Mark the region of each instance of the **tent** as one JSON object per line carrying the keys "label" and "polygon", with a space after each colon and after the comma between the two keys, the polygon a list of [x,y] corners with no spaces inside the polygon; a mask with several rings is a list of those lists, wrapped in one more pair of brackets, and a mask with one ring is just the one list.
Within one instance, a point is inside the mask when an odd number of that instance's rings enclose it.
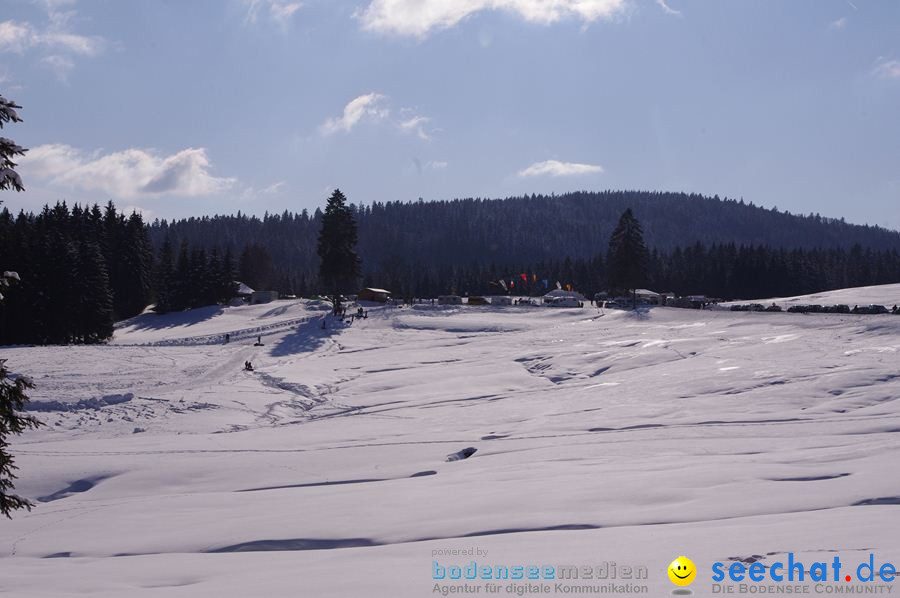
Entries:
{"label": "tent", "polygon": [[549,292],[543,296],[545,302],[555,299],[562,298],[571,298],[580,301],[584,301],[585,297],[581,293],[574,291],[568,291],[560,289],[556,289]]}

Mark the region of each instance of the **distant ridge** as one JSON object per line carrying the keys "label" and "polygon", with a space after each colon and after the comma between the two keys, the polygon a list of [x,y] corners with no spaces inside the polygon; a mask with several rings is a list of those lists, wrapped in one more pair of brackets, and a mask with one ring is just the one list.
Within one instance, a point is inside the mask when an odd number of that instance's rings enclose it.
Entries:
{"label": "distant ridge", "polygon": [[[900,249],[900,233],[876,226],[858,225],[816,215],[796,215],[736,200],[682,193],[634,191],[579,192],[556,195],[533,195],[500,199],[465,199],[365,204],[365,197],[351,196],[357,203],[360,249],[367,272],[398,259],[422,258],[435,266],[480,263],[511,264],[566,258],[588,258],[606,250],[609,235],[622,211],[631,206],[643,226],[648,246],[662,250],[695,244],[729,243],[789,248],[849,248],[857,244],[871,249]],[[305,211],[260,217],[242,215],[205,217],[153,222],[150,234],[158,247],[168,233],[176,244],[184,239],[207,247],[231,245],[238,250],[248,243],[258,242],[270,252],[277,269],[310,274],[317,268],[316,243],[320,211],[310,214]]]}

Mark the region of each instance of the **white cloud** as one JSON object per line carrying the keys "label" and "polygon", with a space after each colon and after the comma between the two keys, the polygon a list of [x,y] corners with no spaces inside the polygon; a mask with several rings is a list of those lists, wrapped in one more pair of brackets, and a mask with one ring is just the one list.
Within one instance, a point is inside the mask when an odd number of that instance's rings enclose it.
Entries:
{"label": "white cloud", "polygon": [[399,127],[406,132],[413,132],[421,139],[426,141],[430,139],[428,132],[424,129],[424,125],[430,121],[430,118],[416,115],[400,122]]}
{"label": "white cloud", "polygon": [[[386,122],[401,132],[416,135],[420,140],[427,141],[431,139],[431,134],[424,126],[431,121],[430,117],[417,114],[412,108],[401,108],[393,113],[389,103],[389,98],[382,94],[372,92],[357,97],[346,104],[341,115],[329,118],[319,127],[319,131],[322,136],[328,136],[338,133],[348,133],[362,122]],[[396,118],[391,116],[397,114]]]}
{"label": "white cloud", "polygon": [[900,78],[900,60],[895,59],[887,60],[881,58],[876,63],[873,73],[877,76],[884,78],[891,78],[893,79]]}
{"label": "white cloud", "polygon": [[86,191],[99,191],[116,198],[128,198],[163,195],[184,196],[199,196],[220,193],[230,188],[236,183],[236,179],[216,177],[210,173],[210,163],[204,148],[189,148],[168,156],[160,155],[154,151],[134,148],[106,154],[98,152],[89,153],[64,144],[46,144],[31,149],[21,161],[21,172],[45,179],[52,186],[74,188]]}
{"label": "white cloud", "polygon": [[522,177],[543,176],[547,175],[556,177],[600,173],[604,172],[603,166],[588,164],[581,163],[563,162],[556,160],[549,160],[541,162],[537,162],[518,172],[518,176]]}
{"label": "white cloud", "polygon": [[845,28],[847,23],[846,17],[842,17],[830,23],[828,27],[829,30],[841,30]]}
{"label": "white cloud", "polygon": [[428,161],[423,165],[420,159],[413,156],[412,160],[418,175],[422,175],[426,171],[445,170],[448,166],[448,162],[444,161]]}
{"label": "white cloud", "polygon": [[32,45],[32,30],[29,24],[25,23],[18,23],[12,20],[8,21],[0,22],[0,51],[22,53],[24,50]]}
{"label": "white cloud", "polygon": [[666,0],[656,0],[656,2],[663,10],[667,14],[675,16],[681,16],[681,11],[672,8],[667,4]]}
{"label": "white cloud", "polygon": [[297,11],[302,7],[302,2],[290,0],[243,0],[243,4],[247,7],[247,13],[245,19],[245,23],[256,23],[259,17],[260,13],[264,12],[268,14],[269,18],[282,25],[286,25]]}
{"label": "white cloud", "polygon": [[281,191],[286,185],[285,181],[278,181],[271,184],[261,190],[260,193],[264,195],[270,195],[275,194]]}
{"label": "white cloud", "polygon": [[74,67],[74,61],[66,55],[48,55],[41,59],[41,63],[52,69],[59,79],[64,82],[67,81],[68,75]]}
{"label": "white cloud", "polygon": [[126,205],[121,208],[120,212],[124,214],[129,215],[134,212],[140,214],[144,221],[147,222],[151,221],[155,216],[155,212],[151,210],[138,205]]}
{"label": "white cloud", "polygon": [[356,15],[365,30],[423,38],[433,31],[451,28],[473,14],[489,10],[510,12],[529,22],[549,24],[565,19],[576,19],[588,23],[603,19],[611,19],[625,11],[628,0],[372,0],[366,8],[357,11]]}
{"label": "white cloud", "polygon": [[45,29],[40,29],[27,22],[18,22],[11,20],[0,22],[0,51],[22,53],[33,48],[42,48],[57,51],[65,51],[84,56],[95,56],[103,50],[104,42],[102,38],[94,36],[87,36],[74,33],[68,30],[69,16],[59,16],[64,13],[52,13],[50,17],[51,25]]}
{"label": "white cloud", "polygon": [[240,196],[244,200],[251,200],[266,196],[270,196],[278,194],[284,189],[286,185],[285,181],[277,181],[261,189],[257,189],[251,186],[246,186]]}
{"label": "white cloud", "polygon": [[381,120],[388,116],[389,110],[383,106],[385,96],[377,93],[369,93],[355,98],[345,105],[341,116],[327,119],[320,127],[320,132],[324,135],[329,135],[339,132],[349,132],[360,122],[365,118],[373,120]]}
{"label": "white cloud", "polygon": [[102,37],[82,35],[74,32],[70,24],[76,14],[74,10],[62,10],[63,7],[73,4],[72,0],[37,0],[45,8],[48,24],[43,28],[26,21],[20,22],[9,20],[0,22],[0,53],[9,52],[23,55],[27,52],[34,51],[42,53],[41,62],[52,69],[63,81],[74,66],[73,56],[92,57],[101,53],[105,46],[105,41]]}

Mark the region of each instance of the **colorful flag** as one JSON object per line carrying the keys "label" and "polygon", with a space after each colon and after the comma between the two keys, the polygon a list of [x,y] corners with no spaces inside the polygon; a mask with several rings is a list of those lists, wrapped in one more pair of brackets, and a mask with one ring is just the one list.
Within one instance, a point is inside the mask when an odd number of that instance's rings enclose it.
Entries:
{"label": "colorful flag", "polygon": [[528,278],[526,273],[521,273],[520,276],[523,281],[527,283]]}

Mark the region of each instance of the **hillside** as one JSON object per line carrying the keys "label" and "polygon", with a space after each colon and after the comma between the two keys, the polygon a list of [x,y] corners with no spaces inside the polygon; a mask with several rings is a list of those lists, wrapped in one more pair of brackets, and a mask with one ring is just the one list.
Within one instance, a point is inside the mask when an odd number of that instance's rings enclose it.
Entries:
{"label": "hillside", "polygon": [[[814,215],[804,216],[759,207],[742,201],[690,194],[630,191],[574,192],[557,196],[530,196],[494,200],[464,199],[445,201],[391,202],[357,206],[360,252],[365,272],[386,271],[426,255],[429,267],[478,264],[521,264],[566,258],[589,258],[606,251],[609,236],[624,208],[631,207],[643,226],[648,246],[662,250],[701,244],[728,243],[790,248],[849,248],[855,244],[874,249],[900,249],[900,233],[877,227],[855,225]],[[321,213],[267,215],[261,219],[243,215],[194,218],[170,222],[158,221],[151,226],[152,239],[158,247],[168,234],[176,244],[182,240],[208,247],[233,245],[238,251],[246,244],[256,242],[266,247],[278,269],[299,276],[313,275],[317,266],[316,239]],[[364,202],[366,198],[350,197],[351,201]]]}

